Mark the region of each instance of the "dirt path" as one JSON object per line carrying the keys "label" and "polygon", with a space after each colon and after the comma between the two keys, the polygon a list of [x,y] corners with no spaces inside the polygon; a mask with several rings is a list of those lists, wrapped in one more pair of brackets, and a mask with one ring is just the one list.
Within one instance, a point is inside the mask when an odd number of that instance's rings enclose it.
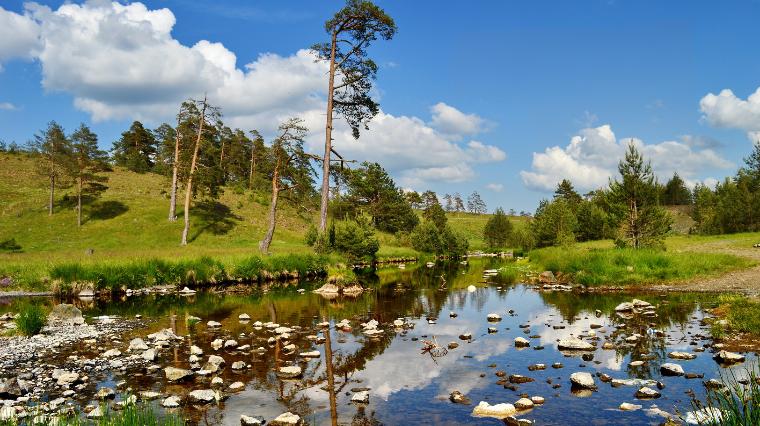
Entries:
{"label": "dirt path", "polygon": [[[713,277],[702,278],[686,281],[652,286],[652,290],[661,291],[727,292],[737,292],[752,296],[760,296],[760,263],[759,265],[750,268],[729,272],[725,274]],[[747,258],[760,262],[760,249],[749,246],[745,248],[738,248],[732,245],[736,241],[729,239],[719,241],[704,243],[689,248],[688,251],[699,252],[725,253]]]}

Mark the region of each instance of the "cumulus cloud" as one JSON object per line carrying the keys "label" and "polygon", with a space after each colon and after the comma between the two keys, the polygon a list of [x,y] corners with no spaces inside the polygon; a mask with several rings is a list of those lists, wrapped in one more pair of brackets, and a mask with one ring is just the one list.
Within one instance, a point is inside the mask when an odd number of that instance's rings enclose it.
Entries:
{"label": "cumulus cloud", "polygon": [[432,118],[431,122],[431,126],[437,129],[441,132],[456,137],[460,137],[468,135],[474,135],[483,131],[486,123],[484,119],[475,114],[466,114],[455,108],[442,102],[439,102],[431,107]]}
{"label": "cumulus cloud", "polygon": [[705,119],[712,125],[717,127],[721,127],[742,129],[746,131],[755,131],[760,130],[760,88],[759,88],[745,100],[738,98],[730,89],[724,89],[718,94],[709,93],[700,100],[700,108]]}
{"label": "cumulus cloud", "polygon": [[3,62],[13,58],[33,58],[40,46],[39,32],[39,28],[36,22],[27,15],[22,15],[8,11],[0,7],[0,69],[1,71]]}
{"label": "cumulus cloud", "polygon": [[503,190],[504,186],[503,184],[499,183],[490,183],[486,185],[486,188],[492,191],[496,192],[500,192]]}
{"label": "cumulus cloud", "polygon": [[710,148],[700,149],[684,141],[667,141],[656,144],[646,144],[637,138],[626,138],[618,140],[609,125],[603,125],[598,127],[583,129],[563,148],[557,146],[546,148],[544,152],[533,153],[532,167],[531,171],[521,171],[521,177],[525,185],[532,189],[542,191],[552,191],[562,179],[569,178],[578,189],[590,190],[602,187],[617,173],[617,164],[623,156],[628,143],[633,143],[651,164],[656,174],[666,180],[676,171],[693,185],[697,181],[697,177],[704,169],[717,168],[725,169],[734,166]]}

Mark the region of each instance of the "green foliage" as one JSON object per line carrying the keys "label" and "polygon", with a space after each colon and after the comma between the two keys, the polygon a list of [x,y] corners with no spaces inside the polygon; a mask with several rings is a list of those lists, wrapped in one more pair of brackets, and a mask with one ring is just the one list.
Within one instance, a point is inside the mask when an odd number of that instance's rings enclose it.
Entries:
{"label": "green foliage", "polygon": [[314,247],[317,242],[319,238],[319,233],[317,228],[312,223],[308,229],[304,237],[304,241],[306,245],[310,247]]}
{"label": "green foliage", "polygon": [[578,206],[576,211],[577,223],[577,227],[576,236],[579,241],[585,241],[598,240],[606,238],[608,233],[607,229],[608,215],[604,210],[595,203],[591,201],[581,201]]}
{"label": "green foliage", "polygon": [[154,166],[154,158],[157,152],[157,143],[155,137],[152,132],[144,127],[142,123],[138,121],[134,121],[128,130],[122,133],[121,138],[113,144],[112,153],[112,157],[115,164],[126,168],[132,171],[140,173],[144,173],[152,170]]}
{"label": "green foliage", "polygon": [[355,220],[339,222],[335,227],[335,237],[334,248],[339,252],[345,255],[350,261],[361,260],[374,260],[376,254],[380,248],[380,244],[371,225],[371,219],[366,216],[358,216]]}
{"label": "green foliage", "polygon": [[760,424],[760,376],[757,364],[746,367],[742,374],[737,374],[732,368],[725,371],[720,371],[721,378],[724,388],[707,388],[705,402],[701,401],[693,397],[691,403],[694,412],[700,413],[698,424],[720,426],[747,426]]}
{"label": "green foliage", "polygon": [[622,247],[627,246],[635,249],[649,247],[663,247],[665,235],[670,231],[673,221],[669,213],[658,205],[657,194],[657,189],[650,162],[645,163],[643,158],[632,142],[628,147],[625,157],[619,164],[618,169],[622,180],[611,181],[610,186],[611,198],[620,206],[624,206],[624,212],[620,220],[619,235],[615,244]]}
{"label": "green foliage", "polygon": [[78,416],[72,417],[63,417],[59,418],[56,424],[62,426],[80,426],[84,425],[103,426],[183,426],[187,423],[175,413],[165,413],[159,414],[155,412],[151,406],[139,404],[126,404],[122,410],[114,411],[103,407],[105,414],[102,418],[93,421],[84,419]]}
{"label": "green foliage", "polygon": [[513,225],[502,208],[497,208],[494,214],[491,216],[486,224],[483,232],[485,241],[489,248],[493,249],[498,248],[506,248],[508,243],[512,238],[513,230]]}
{"label": "green foliage", "polygon": [[721,306],[721,310],[725,311],[725,318],[728,322],[728,328],[732,331],[760,335],[760,302],[748,298],[743,296],[722,296],[720,300]]}
{"label": "green foliage", "polygon": [[444,225],[443,230],[439,229],[435,224],[429,221],[425,221],[414,229],[410,235],[411,244],[414,249],[424,253],[453,256],[460,256],[466,253],[469,248],[469,243],[466,237],[462,233],[455,231],[448,225]]}
{"label": "green foliage", "polygon": [[545,200],[541,201],[531,225],[531,229],[536,242],[536,247],[541,247],[567,245],[572,244],[575,240],[575,236],[574,231],[577,227],[577,220],[568,202],[561,197],[550,202]]}
{"label": "green foliage", "polygon": [[467,204],[467,210],[471,213],[479,214],[483,214],[487,213],[487,208],[485,203],[482,199],[480,195],[477,191],[473,191],[473,193],[468,197]]}
{"label": "green foliage", "polygon": [[423,212],[423,218],[427,221],[433,223],[439,230],[443,230],[445,228],[447,221],[446,213],[439,203],[435,202],[426,207]]}
{"label": "green foliage", "polygon": [[536,241],[535,236],[530,226],[520,226],[515,229],[512,234],[512,245],[521,249],[525,251],[529,251],[536,247]]}
{"label": "green foliage", "polygon": [[20,252],[23,248],[16,242],[15,238],[11,238],[3,241],[0,241],[0,252]]}
{"label": "green foliage", "polygon": [[555,191],[554,199],[563,199],[574,209],[581,203],[582,199],[580,195],[575,189],[571,182],[567,179],[563,179],[558,185]]}
{"label": "green foliage", "polygon": [[531,261],[546,270],[571,274],[575,282],[589,286],[604,285],[626,285],[652,283],[673,280],[684,280],[699,276],[708,276],[750,266],[751,262],[744,258],[727,254],[675,252],[669,252],[653,249],[600,249],[590,250],[578,248],[564,248],[552,247],[534,250],[529,254]]}
{"label": "green foliage", "polygon": [[688,205],[692,203],[692,195],[690,190],[686,186],[685,182],[676,172],[670,180],[665,184],[662,196],[662,203],[666,205]]}
{"label": "green foliage", "polygon": [[21,307],[18,317],[15,319],[15,323],[19,332],[26,336],[32,336],[38,334],[42,329],[46,323],[46,312],[39,304],[29,303]]}

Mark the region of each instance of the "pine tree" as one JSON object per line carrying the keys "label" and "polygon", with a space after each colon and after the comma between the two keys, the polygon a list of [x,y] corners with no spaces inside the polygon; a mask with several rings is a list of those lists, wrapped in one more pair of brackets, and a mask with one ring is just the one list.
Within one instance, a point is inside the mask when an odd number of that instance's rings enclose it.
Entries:
{"label": "pine tree", "polygon": [[483,236],[489,248],[493,249],[506,247],[513,233],[513,226],[503,209],[499,207],[489,219],[484,227]]}
{"label": "pine tree", "polygon": [[99,149],[98,144],[98,136],[82,123],[79,128],[71,135],[72,147],[72,159],[70,167],[70,175],[76,181],[77,204],[77,225],[81,227],[82,223],[82,201],[83,193],[87,193],[93,195],[102,191],[106,188],[102,183],[108,179],[97,174],[108,169],[107,158],[107,153]]}
{"label": "pine tree", "polygon": [[453,197],[454,206],[454,210],[457,212],[465,212],[465,208],[463,200],[461,196],[458,192],[456,192]]}
{"label": "pine tree", "polygon": [[51,121],[46,129],[35,135],[35,139],[31,142],[30,147],[37,159],[36,164],[38,173],[47,178],[49,182],[49,192],[48,211],[49,215],[53,215],[55,189],[69,169],[72,158],[71,142],[66,136],[63,128],[56,121]]}
{"label": "pine tree", "polygon": [[151,171],[153,169],[157,152],[157,145],[156,140],[152,132],[144,127],[142,123],[138,121],[134,121],[128,131],[122,133],[121,138],[113,144],[112,153],[112,157],[115,164],[126,168],[134,172],[143,173]]}
{"label": "pine tree", "polygon": [[580,203],[582,199],[581,195],[576,191],[571,182],[567,179],[563,179],[557,186],[557,188],[555,191],[554,199],[562,198],[567,201],[572,208],[576,208]]}

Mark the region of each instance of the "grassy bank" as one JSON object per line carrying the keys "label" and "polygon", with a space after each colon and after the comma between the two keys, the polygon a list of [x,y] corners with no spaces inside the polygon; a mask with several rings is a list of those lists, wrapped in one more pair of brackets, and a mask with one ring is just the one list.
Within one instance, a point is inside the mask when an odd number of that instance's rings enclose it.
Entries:
{"label": "grassy bank", "polygon": [[635,285],[659,283],[670,281],[678,281],[720,274],[728,271],[752,266],[754,262],[746,258],[728,254],[716,253],[674,251],[620,249],[608,248],[597,248],[580,245],[575,247],[565,248],[552,247],[534,250],[530,254],[530,259],[536,269],[547,270],[571,275],[574,282],[589,286],[612,285]]}
{"label": "grassy bank", "polygon": [[760,300],[733,295],[721,295],[719,298],[719,306],[712,312],[724,321],[714,321],[711,326],[711,330],[714,336],[718,337],[722,337],[729,333],[745,333],[750,334],[756,337],[760,337]]}

